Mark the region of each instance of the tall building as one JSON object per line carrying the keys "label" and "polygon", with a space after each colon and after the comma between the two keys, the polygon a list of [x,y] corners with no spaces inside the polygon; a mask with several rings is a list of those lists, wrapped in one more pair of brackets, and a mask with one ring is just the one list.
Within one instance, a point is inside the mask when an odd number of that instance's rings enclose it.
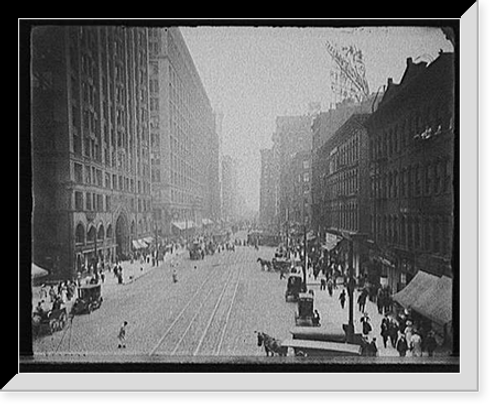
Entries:
{"label": "tall building", "polygon": [[277,163],[274,148],[260,150],[261,158],[260,190],[259,203],[259,223],[263,228],[272,229],[276,229],[277,207]]}
{"label": "tall building", "polygon": [[386,92],[377,109],[366,123],[370,138],[371,182],[372,190],[371,235],[376,247],[374,258],[379,264],[378,275],[385,279],[394,292],[405,287],[419,270],[437,276],[452,276],[451,263],[452,252],[454,195],[453,190],[453,167],[455,142],[454,121],[455,88],[454,53],[442,53],[430,65],[425,62],[415,63],[408,57],[406,70],[399,85],[394,83],[389,78]]}
{"label": "tall building", "polygon": [[303,225],[309,228],[311,223],[311,152],[308,150],[296,152],[289,164],[289,173],[291,184],[291,190],[289,194],[289,220],[291,224],[294,224],[298,231],[302,233]]}
{"label": "tall building", "polygon": [[281,227],[288,222],[290,212],[292,208],[292,202],[291,195],[294,183],[291,171],[291,162],[293,157],[297,152],[310,151],[312,142],[311,135],[311,123],[312,117],[308,115],[300,115],[296,116],[279,116],[276,120],[276,130],[272,138],[276,153],[276,157],[278,173],[278,189],[277,196],[278,222]]}
{"label": "tall building", "polygon": [[220,199],[221,193],[219,171],[219,139],[216,132],[216,118],[210,102],[191,56],[179,29],[174,27],[168,28],[148,28],[149,46],[150,87],[152,178],[155,223],[163,235],[177,234],[184,229],[199,226],[208,220],[217,220],[220,215]]}
{"label": "tall building", "polygon": [[319,158],[317,168],[321,177],[320,186],[321,190],[318,203],[319,222],[321,223],[320,232],[331,235],[336,240],[345,242],[331,245],[338,246],[340,256],[345,269],[351,265],[357,278],[360,274],[360,269],[362,265],[367,263],[369,254],[366,242],[370,229],[370,172],[368,152],[369,146],[368,135],[364,125],[370,114],[354,114],[318,149]]}
{"label": "tall building", "polygon": [[311,182],[312,220],[312,228],[319,233],[325,226],[321,219],[322,215],[321,212],[322,186],[321,188],[322,173],[319,168],[319,160],[322,155],[319,150],[352,115],[358,113],[371,113],[377,96],[373,95],[370,98],[360,103],[357,103],[351,100],[347,100],[339,104],[325,112],[321,112],[314,117],[312,124],[312,168],[311,173],[312,177]]}
{"label": "tall building", "polygon": [[110,262],[131,252],[136,241],[147,238],[151,240],[153,225],[151,210],[151,163],[149,125],[148,64],[147,33],[145,29],[105,26],[48,26],[36,28],[32,34],[31,90],[32,96],[31,130],[33,173],[33,215],[32,228],[33,260],[60,278],[70,278],[84,267],[95,266],[95,262]]}
{"label": "tall building", "polygon": [[227,155],[222,156],[222,212],[221,216],[224,221],[228,222],[235,221],[237,214],[237,177],[236,164],[234,159]]}

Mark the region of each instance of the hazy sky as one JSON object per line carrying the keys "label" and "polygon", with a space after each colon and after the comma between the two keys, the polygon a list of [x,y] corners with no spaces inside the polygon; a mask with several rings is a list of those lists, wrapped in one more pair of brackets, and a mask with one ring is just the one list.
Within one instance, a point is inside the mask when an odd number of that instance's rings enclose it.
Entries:
{"label": "hazy sky", "polygon": [[407,56],[415,60],[420,57],[427,61],[436,58],[440,49],[452,52],[452,45],[438,28],[416,27],[303,28],[241,27],[218,27],[200,26],[180,28],[214,109],[224,114],[222,133],[222,153],[239,159],[240,177],[239,183],[249,206],[258,211],[260,163],[259,149],[272,147],[271,136],[275,129],[276,116],[283,115],[306,114],[309,102],[321,102],[322,111],[327,111],[332,100],[330,81],[331,58],[325,47],[327,41],[340,46],[354,45],[363,52],[366,70],[366,76],[371,92],[386,84],[389,77],[398,83],[405,70]]}

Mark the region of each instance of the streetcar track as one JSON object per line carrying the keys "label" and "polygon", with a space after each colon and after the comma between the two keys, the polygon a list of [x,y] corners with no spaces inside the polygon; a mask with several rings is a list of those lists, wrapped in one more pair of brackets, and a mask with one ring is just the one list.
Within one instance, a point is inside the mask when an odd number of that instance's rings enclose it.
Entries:
{"label": "streetcar track", "polygon": [[[198,311],[191,320],[188,326],[184,332],[180,340],[177,344],[175,350],[170,354],[172,355],[176,352],[181,342],[182,342],[189,331],[192,325],[197,318],[200,313],[202,308],[206,301],[211,297],[211,292],[216,288],[212,288],[203,303],[200,307]],[[219,296],[215,307],[211,315],[211,320],[212,320],[218,307],[219,301],[222,297],[227,285],[234,279],[234,275],[229,274],[225,280],[221,295]],[[198,347],[197,348],[201,346],[201,343],[203,339],[203,335],[202,338],[198,343]],[[207,324],[210,325],[211,321]],[[208,327],[206,329],[208,332]]]}
{"label": "streetcar track", "polygon": [[195,356],[197,355],[199,350],[212,323],[214,318],[215,314],[217,311],[222,300],[222,298],[226,290],[226,288],[229,284],[229,280],[227,283],[225,283],[222,291],[218,298],[216,305],[207,324],[207,325],[204,330],[196,348],[193,354]]}
{"label": "streetcar track", "polygon": [[202,302],[194,316],[189,323],[187,327],[184,331],[179,340],[174,348],[171,353],[171,355],[174,355],[177,351],[180,345],[189,331],[192,325],[197,318],[201,312],[205,303],[207,302],[210,297],[211,294],[215,288],[215,287],[216,286],[212,287],[207,295]]}
{"label": "streetcar track", "polygon": [[220,355],[220,350],[221,352],[222,345],[229,320],[230,314],[231,314],[235,299],[237,290],[238,290],[239,284],[239,279],[236,283],[235,289],[233,294],[228,312],[223,325],[223,329],[219,343],[215,355]]}
{"label": "streetcar track", "polygon": [[153,355],[163,343],[168,334],[178,322],[184,313],[190,306],[190,305],[194,300],[203,290],[203,288],[208,281],[212,280],[212,276],[210,274],[206,279],[200,286],[193,296],[184,307],[164,333],[157,343],[150,352],[149,357]]}

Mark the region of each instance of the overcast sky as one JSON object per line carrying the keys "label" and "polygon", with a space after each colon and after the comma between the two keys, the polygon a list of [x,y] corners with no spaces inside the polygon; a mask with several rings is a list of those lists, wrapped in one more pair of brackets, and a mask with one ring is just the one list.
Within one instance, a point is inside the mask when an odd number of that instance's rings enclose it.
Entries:
{"label": "overcast sky", "polygon": [[452,51],[452,45],[438,28],[416,27],[303,28],[242,27],[220,27],[200,26],[180,28],[214,109],[224,114],[222,133],[222,153],[239,159],[240,175],[239,183],[249,206],[254,210],[258,210],[260,163],[259,149],[272,147],[271,136],[275,129],[276,116],[284,115],[306,114],[309,102],[321,102],[323,112],[329,108],[332,98],[330,83],[331,58],[325,47],[327,41],[340,46],[354,45],[363,52],[369,89],[374,92],[391,77],[397,84],[405,71],[407,57],[420,58],[428,61],[437,57],[439,50]]}

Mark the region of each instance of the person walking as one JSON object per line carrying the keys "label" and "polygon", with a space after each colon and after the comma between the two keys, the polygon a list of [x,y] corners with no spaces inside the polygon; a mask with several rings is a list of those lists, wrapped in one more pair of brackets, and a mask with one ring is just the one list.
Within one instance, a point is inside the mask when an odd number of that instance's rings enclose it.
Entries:
{"label": "person walking", "polygon": [[124,321],[119,330],[118,337],[118,342],[119,340],[118,347],[119,348],[126,348],[126,328],[128,324],[128,322],[126,321]]}
{"label": "person walking", "polygon": [[328,292],[331,298],[333,295],[333,281],[331,276],[327,278],[327,284]]}
{"label": "person walking", "polygon": [[425,341],[425,349],[427,352],[429,357],[432,357],[437,346],[437,342],[436,340],[434,331],[430,330],[427,335]]}
{"label": "person walking", "polygon": [[388,336],[389,334],[391,344],[393,348],[396,348],[396,344],[398,337],[398,326],[397,321],[391,318],[390,320],[389,318]]}
{"label": "person walking", "polygon": [[410,350],[410,354],[415,357],[421,357],[422,355],[422,339],[418,331],[414,331],[412,334],[409,345]]}
{"label": "person walking", "polygon": [[358,306],[359,311],[364,313],[365,312],[366,300],[366,290],[363,289],[357,300]]}
{"label": "person walking", "polygon": [[346,293],[345,289],[343,289],[339,297],[339,299],[342,309],[344,309],[346,298]]}
{"label": "person walking", "polygon": [[377,338],[373,337],[371,342],[368,344],[367,349],[367,356],[371,356],[373,357],[377,356],[378,350],[377,346],[376,345],[376,339]]}
{"label": "person walking", "polygon": [[401,357],[405,357],[408,349],[408,344],[405,335],[402,333],[400,333],[396,345],[396,349]]}
{"label": "person walking", "polygon": [[363,335],[367,335],[372,331],[372,327],[370,323],[370,319],[367,313],[365,312],[361,318],[360,321],[362,323],[362,327]]}
{"label": "person walking", "polygon": [[389,337],[389,321],[387,317],[388,316],[384,316],[381,322],[380,327],[380,334],[382,337],[384,348],[387,348],[387,341]]}

